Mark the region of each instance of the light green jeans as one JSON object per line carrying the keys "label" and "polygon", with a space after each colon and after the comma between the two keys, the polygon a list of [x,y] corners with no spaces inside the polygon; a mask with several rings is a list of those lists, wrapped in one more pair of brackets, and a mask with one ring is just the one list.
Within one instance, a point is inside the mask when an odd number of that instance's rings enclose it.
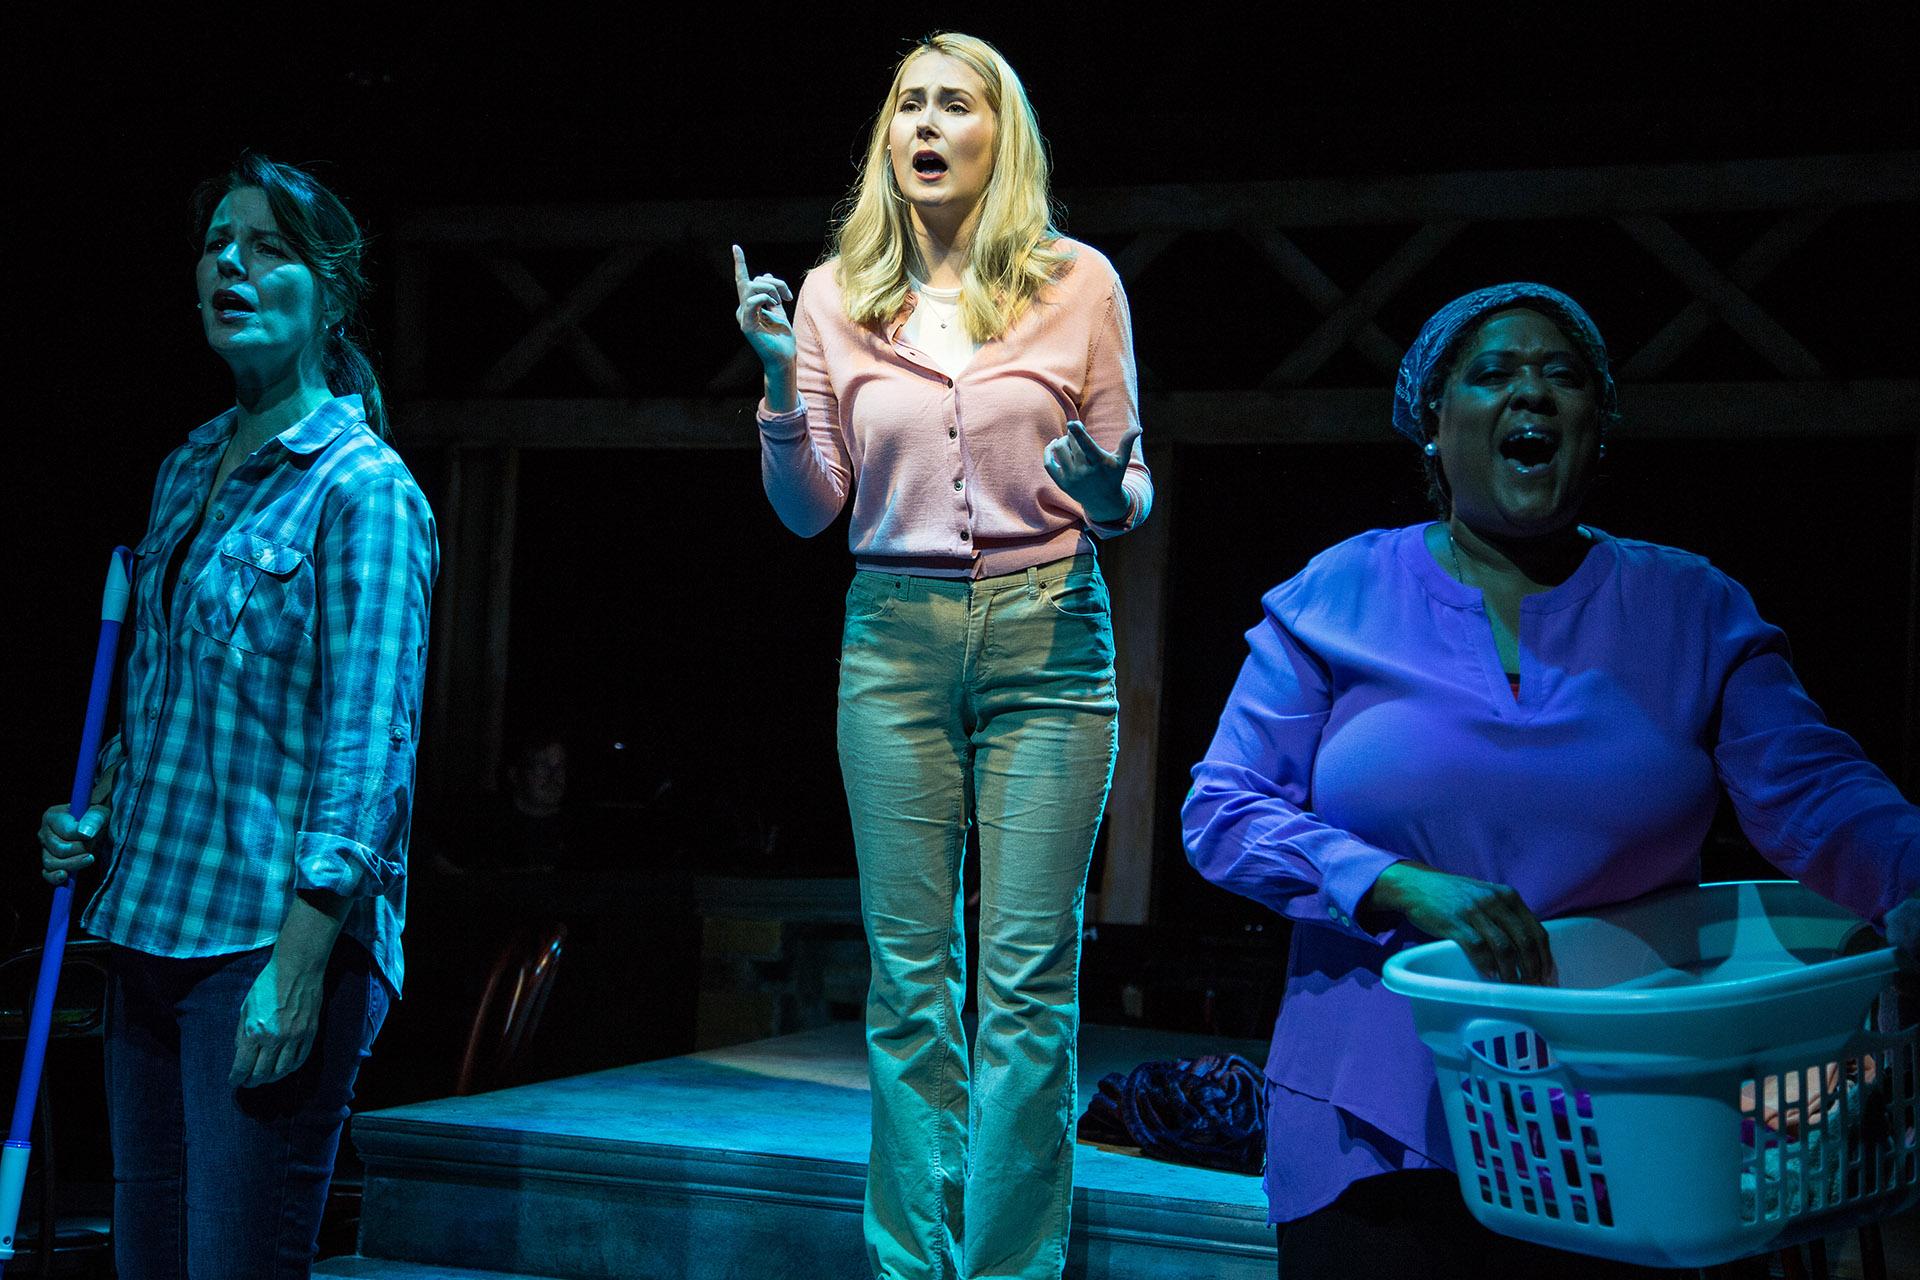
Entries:
{"label": "light green jeans", "polygon": [[[866,1017],[873,1117],[864,1224],[870,1266],[881,1280],[1059,1277],[1064,1266],[1069,1222],[1077,1084],[1078,972],[1086,877],[1118,746],[1110,603],[1093,556],[1078,556],[1014,574],[972,581],[858,572],[848,595],[839,687],[838,741],[857,854],[872,970]],[[976,1035],[971,1058],[961,1020],[966,964],[961,892],[967,825],[978,823],[981,893]]]}

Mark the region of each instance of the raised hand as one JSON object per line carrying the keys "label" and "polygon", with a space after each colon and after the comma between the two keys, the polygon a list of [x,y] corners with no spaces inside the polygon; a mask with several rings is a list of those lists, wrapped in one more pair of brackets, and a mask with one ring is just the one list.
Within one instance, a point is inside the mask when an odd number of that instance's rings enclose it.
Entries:
{"label": "raised hand", "polygon": [[736,244],[732,249],[737,300],[736,320],[769,377],[790,374],[796,355],[796,339],[784,305],[793,301],[793,293],[783,281],[770,274],[749,277],[742,249]]}
{"label": "raised hand", "polygon": [[1066,433],[1050,442],[1043,451],[1043,466],[1056,484],[1080,505],[1090,521],[1100,524],[1118,524],[1126,519],[1131,507],[1121,482],[1142,432],[1137,426],[1126,431],[1115,453],[1101,448],[1081,421],[1071,420],[1066,423]]}
{"label": "raised hand", "polygon": [[1545,985],[1555,980],[1548,934],[1512,887],[1444,872],[1405,860],[1383,871],[1365,900],[1365,906],[1400,913],[1417,929],[1435,938],[1457,942],[1483,976],[1494,980]]}

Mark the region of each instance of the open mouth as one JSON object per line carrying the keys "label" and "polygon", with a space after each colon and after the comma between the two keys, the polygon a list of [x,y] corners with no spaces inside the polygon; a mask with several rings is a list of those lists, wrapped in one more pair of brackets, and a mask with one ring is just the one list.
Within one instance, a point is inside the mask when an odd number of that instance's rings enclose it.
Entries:
{"label": "open mouth", "polygon": [[1524,475],[1536,472],[1550,465],[1557,453],[1560,443],[1558,434],[1540,427],[1530,425],[1518,429],[1505,436],[1498,444],[1499,453],[1516,472]]}
{"label": "open mouth", "polygon": [[219,290],[212,296],[211,303],[216,311],[224,313],[252,313],[256,308],[239,295],[231,290]]}
{"label": "open mouth", "polygon": [[926,149],[915,153],[912,159],[913,170],[918,174],[931,177],[943,175],[949,170],[945,160],[935,152]]}

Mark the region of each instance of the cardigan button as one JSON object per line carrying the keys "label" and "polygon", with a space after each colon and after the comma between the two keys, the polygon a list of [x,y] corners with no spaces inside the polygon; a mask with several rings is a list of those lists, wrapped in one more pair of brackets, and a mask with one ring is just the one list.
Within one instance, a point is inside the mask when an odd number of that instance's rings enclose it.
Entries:
{"label": "cardigan button", "polygon": [[953,488],[957,491],[962,491],[964,483],[962,479],[956,478],[953,482]]}

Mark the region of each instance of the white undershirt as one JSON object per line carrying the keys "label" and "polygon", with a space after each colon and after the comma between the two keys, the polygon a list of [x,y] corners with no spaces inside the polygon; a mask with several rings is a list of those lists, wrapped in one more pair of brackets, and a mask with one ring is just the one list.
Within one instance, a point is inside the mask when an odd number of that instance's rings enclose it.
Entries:
{"label": "white undershirt", "polygon": [[960,289],[937,289],[909,276],[909,285],[918,302],[900,331],[905,341],[930,358],[938,368],[949,376],[957,378],[970,362],[981,346],[968,335],[959,312]]}

